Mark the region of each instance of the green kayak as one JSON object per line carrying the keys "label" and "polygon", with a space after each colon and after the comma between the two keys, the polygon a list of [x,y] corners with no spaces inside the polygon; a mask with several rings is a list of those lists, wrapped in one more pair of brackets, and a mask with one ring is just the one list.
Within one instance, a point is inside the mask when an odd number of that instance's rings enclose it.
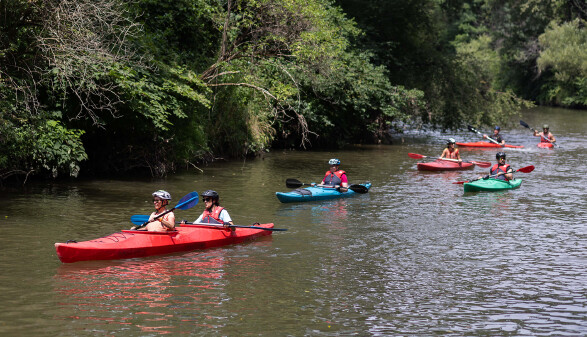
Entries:
{"label": "green kayak", "polygon": [[482,179],[466,183],[463,184],[464,188],[464,192],[489,191],[497,191],[501,190],[514,189],[519,187],[522,183],[522,179],[515,179],[508,181],[497,179],[490,178],[488,179]]}

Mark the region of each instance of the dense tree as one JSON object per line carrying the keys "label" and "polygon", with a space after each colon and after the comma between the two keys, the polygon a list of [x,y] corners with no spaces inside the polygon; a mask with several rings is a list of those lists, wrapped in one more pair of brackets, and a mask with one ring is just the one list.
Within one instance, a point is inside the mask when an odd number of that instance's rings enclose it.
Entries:
{"label": "dense tree", "polygon": [[75,176],[80,172],[117,172],[148,168],[153,175],[164,175],[177,167],[220,156],[243,156],[278,147],[338,146],[350,142],[385,142],[396,122],[429,122],[443,128],[458,128],[468,123],[491,124],[504,122],[532,99],[543,103],[585,107],[584,56],[573,59],[572,55],[584,55],[586,5],[582,1],[544,0],[390,0],[338,0],[339,7],[329,0],[97,0],[6,0],[0,2],[0,179],[40,172],[54,177],[60,174]]}
{"label": "dense tree", "polygon": [[578,19],[559,25],[553,22],[549,27],[539,38],[541,50],[537,63],[540,71],[549,73],[550,81],[545,84],[541,94],[545,103],[553,103],[572,107],[577,106],[587,106],[587,29],[585,20]]}

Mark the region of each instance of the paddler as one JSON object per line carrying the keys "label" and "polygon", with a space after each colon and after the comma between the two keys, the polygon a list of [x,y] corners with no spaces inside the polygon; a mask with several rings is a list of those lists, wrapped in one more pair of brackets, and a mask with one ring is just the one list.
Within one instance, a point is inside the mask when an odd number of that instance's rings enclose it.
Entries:
{"label": "paddler", "polygon": [[543,127],[543,131],[539,133],[537,130],[534,130],[534,136],[542,137],[541,138],[541,142],[546,143],[555,143],[556,139],[553,134],[549,132],[549,125],[544,123]]}
{"label": "paddler", "polygon": [[443,150],[442,155],[438,158],[441,159],[445,158],[448,159],[454,159],[460,161],[458,162],[462,162],[459,151],[455,146],[456,141],[452,138],[448,138],[450,139],[447,142],[447,147]]}
{"label": "paddler", "polygon": [[212,190],[208,190],[201,194],[205,205],[205,210],[198,218],[194,223],[206,223],[221,224],[227,227],[234,225],[231,218],[226,209],[220,206],[219,201],[219,195],[216,191]]}
{"label": "paddler", "polygon": [[505,145],[505,140],[501,137],[500,132],[500,128],[499,126],[495,126],[492,137],[490,137],[485,134],[484,133],[483,138],[496,140],[495,141],[500,145],[503,146]]}
{"label": "paddler", "polygon": [[[167,212],[166,207],[171,199],[171,195],[167,192],[163,190],[159,190],[152,193],[155,210],[149,217],[149,223],[144,227],[138,230],[144,230],[156,232],[163,232],[175,229],[175,216],[173,212],[169,212],[153,221],[157,216],[163,213]],[[135,229],[138,227],[136,226],[130,229]]]}
{"label": "paddler", "polygon": [[498,152],[496,155],[497,163],[490,168],[490,175],[483,177],[482,175],[477,179],[488,179],[491,175],[491,178],[503,180],[508,181],[513,179],[513,170],[509,164],[506,164],[506,154],[503,152]]}
{"label": "paddler", "polygon": [[345,171],[339,169],[341,162],[339,159],[334,158],[329,160],[328,165],[329,163],[330,169],[326,172],[322,182],[317,186],[334,187],[339,187],[340,192],[348,192],[348,181],[347,176]]}

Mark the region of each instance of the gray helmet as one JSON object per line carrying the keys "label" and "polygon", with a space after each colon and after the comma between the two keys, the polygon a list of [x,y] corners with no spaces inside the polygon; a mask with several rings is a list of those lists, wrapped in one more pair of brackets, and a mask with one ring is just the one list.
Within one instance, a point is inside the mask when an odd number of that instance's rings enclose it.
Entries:
{"label": "gray helmet", "polygon": [[455,144],[456,142],[454,138],[449,138],[447,142],[447,144]]}
{"label": "gray helmet", "polygon": [[503,156],[504,160],[506,158],[506,154],[503,152],[498,152],[496,155],[496,159],[502,158]]}
{"label": "gray helmet", "polygon": [[157,191],[152,193],[153,198],[154,197],[158,197],[163,200],[171,200],[171,195],[167,192],[163,190],[159,190]]}
{"label": "gray helmet", "polygon": [[219,198],[219,196],[217,192],[213,190],[207,190],[201,194],[203,195],[201,196],[206,197],[210,197],[215,200],[218,200]]}
{"label": "gray helmet", "polygon": [[341,163],[339,159],[333,158],[334,159],[330,159],[328,163],[330,165],[340,165]]}
{"label": "gray helmet", "polygon": [[543,129],[549,129],[549,125],[548,124],[544,124],[543,127]]}

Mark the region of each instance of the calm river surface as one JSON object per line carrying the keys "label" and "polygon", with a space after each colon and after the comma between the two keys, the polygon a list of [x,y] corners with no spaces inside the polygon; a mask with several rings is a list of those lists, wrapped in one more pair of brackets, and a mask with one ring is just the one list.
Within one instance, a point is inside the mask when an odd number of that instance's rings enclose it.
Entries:
{"label": "calm river surface", "polygon": [[[160,335],[229,336],[259,335],[270,336],[587,336],[587,112],[540,108],[523,114],[522,119],[536,128],[548,122],[561,147],[551,150],[534,146],[540,140],[514,121],[501,129],[509,143],[526,146],[522,149],[506,149],[507,159],[514,169],[535,164],[535,172],[515,175],[524,181],[518,190],[489,193],[463,193],[463,186],[450,183],[474,178],[488,169],[449,173],[419,173],[407,152],[439,156],[446,138],[453,137],[460,141],[479,141],[474,133],[442,134],[433,132],[405,134],[391,146],[359,146],[337,152],[309,152],[273,151],[263,159],[215,164],[159,180],[142,179],[75,181],[68,183],[34,183],[22,188],[4,188],[0,196],[0,336],[156,336]],[[236,224],[274,222],[276,227],[289,229],[255,241],[215,249],[136,259],[62,264],[55,255],[54,242],[89,240],[131,227],[130,216],[152,212],[151,192],[160,189],[168,190],[174,198],[172,204],[191,191],[217,190]],[[371,192],[348,199],[323,202],[283,204],[276,199],[275,191],[286,191],[285,178],[295,178],[305,182],[319,182],[331,157],[339,157],[352,183],[372,181]],[[460,149],[464,159],[494,162],[496,150]],[[176,218],[194,220],[202,210],[202,203],[187,211],[176,211]]]}

